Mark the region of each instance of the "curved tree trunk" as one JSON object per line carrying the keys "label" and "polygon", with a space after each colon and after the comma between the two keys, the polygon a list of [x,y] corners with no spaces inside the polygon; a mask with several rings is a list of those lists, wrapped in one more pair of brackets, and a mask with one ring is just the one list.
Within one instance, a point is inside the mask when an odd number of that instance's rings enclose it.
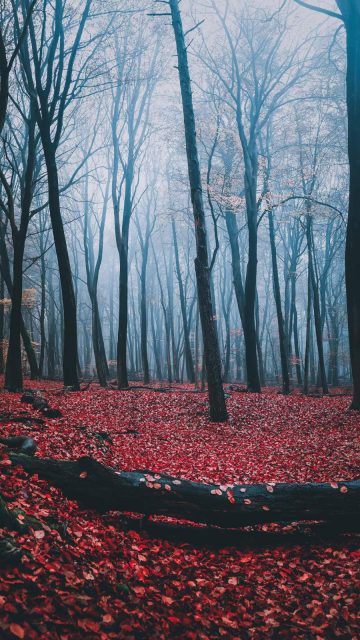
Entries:
{"label": "curved tree trunk", "polygon": [[49,207],[54,240],[58,263],[63,305],[63,374],[64,386],[76,390],[80,389],[78,374],[77,328],[76,307],[76,302],[69,256],[61,213],[57,165],[55,155],[49,133],[40,123],[40,127],[47,170],[48,185]]}

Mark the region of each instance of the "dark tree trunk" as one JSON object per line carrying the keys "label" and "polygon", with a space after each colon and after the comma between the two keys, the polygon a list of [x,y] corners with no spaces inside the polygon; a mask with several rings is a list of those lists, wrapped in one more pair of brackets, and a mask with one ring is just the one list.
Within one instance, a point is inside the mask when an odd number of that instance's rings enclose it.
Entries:
{"label": "dark tree trunk", "polygon": [[303,391],[304,395],[307,395],[309,391],[309,385],[310,363],[310,352],[311,330],[311,308],[312,290],[311,283],[310,272],[308,269],[307,284],[307,300],[306,323],[305,353],[304,360],[304,376]]}
{"label": "dark tree trunk", "polygon": [[239,231],[235,214],[231,211],[227,210],[225,213],[225,218],[229,239],[232,259],[231,261],[232,267],[233,281],[236,299],[240,317],[243,326],[244,326],[245,316],[244,311],[245,301],[245,297],[242,279],[241,268],[240,255],[238,239]]}
{"label": "dark tree trunk", "polygon": [[190,383],[194,383],[195,379],[194,363],[190,343],[190,334],[186,308],[186,304],[180,264],[179,254],[175,223],[172,218],[172,230],[174,247],[175,261],[176,274],[178,282],[180,302],[181,312],[183,324],[184,338],[184,348],[186,368],[187,377]]}
{"label": "dark tree trunk", "polygon": [[97,294],[93,290],[91,299],[92,305],[92,340],[95,359],[96,369],[100,385],[100,386],[105,387],[107,386],[107,381],[109,374],[102,331],[97,298]]}
{"label": "dark tree trunk", "polygon": [[248,249],[249,249],[245,283],[244,327],[244,333],[248,390],[251,392],[261,392],[258,362],[257,349],[257,337],[255,317],[256,293],[257,267],[257,217],[251,209],[248,213]]}
{"label": "dark tree trunk", "polygon": [[297,380],[298,385],[302,386],[301,358],[300,355],[299,334],[298,329],[298,317],[296,305],[296,274],[295,272],[291,274],[291,311],[293,331],[294,341],[295,360],[295,364]]}
{"label": "dark tree trunk", "polygon": [[119,389],[128,388],[127,353],[128,310],[128,253],[129,231],[130,220],[132,211],[132,198],[131,193],[133,177],[133,167],[131,162],[127,169],[122,226],[119,253],[120,264],[119,285],[119,317],[118,332],[117,355],[117,380]]}
{"label": "dark tree trunk", "polygon": [[350,172],[350,186],[348,219],[346,239],[346,253],[345,257],[346,279],[348,323],[350,346],[350,353],[353,383],[353,393],[352,408],[360,411],[360,283],[359,279],[360,269],[360,4],[359,0],[353,0],[352,5],[349,9],[349,16],[346,21],[347,43],[347,97],[348,119],[348,145]]}
{"label": "dark tree trunk", "polygon": [[260,334],[260,325],[259,308],[259,304],[258,295],[256,292],[255,312],[256,340],[258,363],[258,368],[261,387],[265,385],[265,372],[263,358],[261,337]]}
{"label": "dark tree trunk", "polygon": [[21,465],[28,473],[38,475],[61,489],[69,498],[77,500],[85,506],[101,512],[114,511],[136,512],[147,515],[163,515],[226,527],[239,527],[270,522],[327,521],[354,526],[359,523],[358,509],[360,489],[360,480],[325,483],[290,484],[218,485],[197,483],[149,471],[116,472],[90,458],[82,458],[77,462],[35,458],[17,453],[9,453],[13,463]]}
{"label": "dark tree trunk", "polygon": [[[12,298],[12,293],[13,285],[10,270],[9,258],[8,255],[5,242],[5,230],[1,224],[0,252],[1,256],[0,264],[1,272],[9,294],[10,298]],[[31,379],[36,379],[38,376],[38,368],[35,351],[32,345],[31,340],[25,325],[22,315],[21,316],[21,335],[28,360],[30,368]]]}
{"label": "dark tree trunk", "polygon": [[43,376],[45,356],[46,339],[45,324],[46,300],[46,266],[44,253],[45,249],[43,245],[43,230],[41,233],[40,240],[41,262],[40,266],[41,272],[40,279],[41,277],[41,297],[40,320],[40,345],[39,368],[39,376],[42,377]]}
{"label": "dark tree trunk", "polygon": [[151,305],[151,327],[152,331],[153,349],[156,368],[156,376],[158,380],[162,380],[163,378],[161,362],[161,349],[157,333],[155,326],[154,309],[153,305]]}
{"label": "dark tree trunk", "polygon": [[146,238],[142,252],[142,260],[140,280],[141,296],[140,307],[141,339],[141,350],[143,374],[143,379],[145,384],[149,384],[150,378],[148,354],[147,335],[147,308],[146,285],[147,266],[149,242],[148,238]]}
{"label": "dark tree trunk", "polygon": [[314,313],[314,319],[316,340],[319,360],[319,367],[321,382],[324,394],[328,394],[328,387],[326,377],[325,365],[323,347],[323,341],[321,319],[319,295],[319,288],[315,272],[313,250],[312,225],[312,218],[308,203],[307,205],[306,228],[306,232],[308,251],[308,267],[310,276],[310,280],[312,292],[312,298]]}
{"label": "dark tree trunk", "polygon": [[55,311],[55,306],[53,284],[52,269],[51,264],[48,273],[48,329],[47,352],[47,374],[50,379],[55,379],[55,366],[56,344],[56,334]]}
{"label": "dark tree trunk", "polygon": [[13,245],[13,264],[12,301],[10,319],[10,328],[8,354],[5,373],[5,388],[12,392],[21,391],[23,383],[21,348],[21,323],[22,315],[21,308],[22,304],[23,282],[23,262],[26,238],[29,222],[33,191],[33,184],[35,161],[36,144],[35,139],[35,119],[33,113],[30,113],[28,124],[27,137],[27,156],[25,168],[24,183],[21,194],[21,215],[19,228],[16,227],[15,220],[11,221]]}
{"label": "dark tree trunk", "polygon": [[63,376],[64,386],[75,390],[79,389],[78,369],[77,332],[76,303],[69,256],[60,207],[60,195],[58,179],[58,172],[55,155],[49,133],[46,126],[39,122],[47,170],[49,205],[54,241],[58,261],[63,307]]}
{"label": "dark tree trunk", "polygon": [[269,228],[273,275],[273,286],[277,315],[281,364],[282,372],[282,389],[284,394],[289,394],[290,388],[290,382],[288,364],[287,341],[285,331],[285,327],[282,309],[279,276],[277,262],[277,256],[275,238],[275,234],[273,212],[270,208],[268,212],[269,222]]}
{"label": "dark tree trunk", "polygon": [[199,161],[197,148],[195,118],[193,106],[190,75],[189,71],[187,53],[178,0],[169,0],[177,52],[179,77],[181,90],[190,188],[195,227],[197,255],[195,262],[195,266],[199,306],[204,345],[204,353],[206,366],[211,420],[224,421],[228,418],[221,376],[221,364],[218,340],[215,325],[214,310],[211,295],[210,275],[207,246],[207,240]]}
{"label": "dark tree trunk", "polygon": [[110,291],[109,314],[109,329],[110,333],[109,338],[109,359],[114,362],[115,358],[115,343],[114,320],[114,289],[113,274],[113,270],[111,274],[110,287]]}
{"label": "dark tree trunk", "polygon": [[1,25],[0,26],[0,133],[1,135],[5,122],[8,102],[9,94],[9,71],[4,38]]}
{"label": "dark tree trunk", "polygon": [[21,311],[22,301],[22,281],[23,261],[25,242],[25,236],[19,232],[13,235],[14,246],[12,302],[10,320],[10,326],[9,343],[5,374],[5,388],[10,391],[17,392],[22,390],[23,382],[21,348],[21,323],[22,315]]}
{"label": "dark tree trunk", "polygon": [[169,312],[166,306],[163,286],[161,277],[160,275],[158,261],[156,256],[154,252],[155,267],[157,275],[157,279],[160,291],[160,301],[163,314],[166,342],[166,353],[167,375],[167,379],[170,385],[173,379],[172,371],[171,354],[171,337],[169,316]]}

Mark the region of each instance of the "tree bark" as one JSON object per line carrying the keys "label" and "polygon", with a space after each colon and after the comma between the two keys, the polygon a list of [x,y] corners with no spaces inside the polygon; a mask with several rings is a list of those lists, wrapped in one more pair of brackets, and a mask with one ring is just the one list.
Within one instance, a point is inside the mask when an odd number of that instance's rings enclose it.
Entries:
{"label": "tree bark", "polygon": [[324,394],[328,394],[328,387],[326,377],[323,347],[323,341],[320,310],[319,291],[317,279],[315,273],[313,250],[312,225],[312,214],[310,210],[311,204],[307,201],[306,205],[307,209],[306,218],[306,232],[308,252],[308,265],[310,282],[312,291],[312,295],[311,299],[313,304],[316,341],[318,351],[319,367],[321,382]]}
{"label": "tree bark", "polygon": [[222,384],[220,352],[214,320],[214,310],[211,294],[210,275],[207,245],[207,239],[199,160],[197,147],[195,119],[186,46],[178,0],[170,0],[169,3],[176,44],[179,76],[183,110],[189,179],[194,218],[197,254],[195,265],[199,306],[204,345],[204,353],[206,366],[211,420],[224,422],[228,418]]}
{"label": "tree bark", "polygon": [[13,274],[12,301],[10,319],[10,328],[8,354],[5,372],[5,388],[14,392],[22,390],[23,382],[21,348],[21,332],[23,280],[23,262],[27,232],[30,218],[30,210],[32,201],[36,146],[35,135],[35,119],[32,111],[28,122],[27,157],[24,169],[24,184],[21,194],[21,216],[19,228],[16,227],[15,219],[11,219],[11,224],[13,244]]}
{"label": "tree bark", "polygon": [[360,287],[359,283],[360,265],[360,4],[357,0],[349,10],[351,14],[345,22],[347,37],[347,97],[348,119],[348,147],[350,171],[350,186],[348,220],[346,238],[345,268],[346,278],[347,304],[351,363],[353,382],[353,398],[351,407],[360,411]]}
{"label": "tree bark", "polygon": [[41,120],[39,124],[42,140],[47,171],[49,203],[49,208],[58,263],[63,305],[63,319],[64,323],[63,334],[63,374],[64,386],[76,390],[80,389],[77,368],[78,357],[77,344],[77,330],[76,303],[69,256],[60,207],[60,195],[58,179],[58,173],[55,155],[49,133]]}
{"label": "tree bark", "polygon": [[125,472],[116,472],[88,457],[73,461],[66,461],[36,458],[19,453],[9,453],[13,463],[22,466],[29,474],[36,474],[62,490],[69,497],[78,501],[85,506],[103,513],[110,510],[136,512],[147,515],[162,515],[225,527],[238,527],[272,522],[315,521],[358,521],[359,515],[360,480],[343,481],[336,483],[280,483],[244,485],[221,485],[197,483],[146,470]]}
{"label": "tree bark", "polygon": [[128,310],[128,254],[129,232],[130,221],[132,212],[132,185],[134,173],[132,150],[129,150],[127,171],[125,181],[125,190],[123,214],[119,252],[120,269],[119,280],[119,317],[118,332],[117,355],[117,371],[118,389],[128,388],[127,353]]}
{"label": "tree bark", "polygon": [[184,290],[180,265],[179,253],[177,239],[175,223],[172,218],[172,229],[174,249],[176,274],[178,282],[181,313],[183,322],[184,340],[184,348],[186,368],[186,372],[189,382],[193,384],[195,380],[195,374],[193,358],[190,343],[190,334],[186,306]]}
{"label": "tree bark", "polygon": [[288,363],[287,342],[285,331],[285,327],[281,301],[279,277],[277,262],[277,258],[273,212],[271,207],[268,212],[271,253],[273,272],[273,286],[277,315],[279,339],[282,374],[282,389],[284,394],[289,394],[290,388],[290,383]]}

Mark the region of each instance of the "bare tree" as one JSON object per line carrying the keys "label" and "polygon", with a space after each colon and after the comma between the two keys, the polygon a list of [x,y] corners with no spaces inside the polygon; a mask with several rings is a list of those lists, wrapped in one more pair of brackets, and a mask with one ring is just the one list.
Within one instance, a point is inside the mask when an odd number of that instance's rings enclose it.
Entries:
{"label": "bare tree", "polygon": [[207,376],[211,419],[217,421],[223,421],[227,420],[227,414],[221,376],[221,367],[219,347],[214,318],[213,303],[211,293],[206,227],[201,178],[196,137],[196,129],[187,52],[178,0],[169,0],[172,22],[176,44],[183,111],[189,179],[194,218],[197,256],[195,262],[199,308],[201,320]]}
{"label": "bare tree", "polygon": [[359,178],[360,172],[360,31],[360,0],[335,0],[340,13],[302,0],[294,0],[297,4],[328,16],[341,20],[345,28],[347,40],[347,104],[348,126],[348,148],[350,175],[348,220],[347,224],[345,266],[349,338],[351,363],[353,380],[353,398],[351,407],[360,411],[360,289],[358,279],[360,268],[360,182]]}

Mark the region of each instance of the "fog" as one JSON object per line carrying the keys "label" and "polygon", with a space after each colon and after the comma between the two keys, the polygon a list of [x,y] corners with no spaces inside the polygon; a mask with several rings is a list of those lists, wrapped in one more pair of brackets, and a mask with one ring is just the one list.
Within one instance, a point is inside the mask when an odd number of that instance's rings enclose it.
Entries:
{"label": "fog", "polygon": [[[192,206],[178,60],[168,3],[124,0],[113,2],[55,0],[31,7],[20,1],[16,10],[5,0],[2,4],[5,43],[9,60],[17,42],[21,43],[9,76],[9,96],[2,135],[0,203],[1,213],[1,370],[7,372],[7,388],[21,388],[23,374],[63,379],[69,387],[80,379],[127,387],[132,381],[172,383],[187,382],[205,388],[207,377],[203,333],[194,260],[197,254],[197,219]],[[222,381],[260,391],[260,387],[276,385],[286,391],[296,386],[305,391],[351,384],[344,259],[349,187],[345,82],[346,68],[345,31],[332,17],[309,10],[292,1],[274,3],[257,0],[183,0],[180,5],[192,86],[196,133],[206,225],[213,319],[218,339]],[[336,12],[336,4],[324,1],[318,5]],[[10,350],[12,365],[5,363]]]}

